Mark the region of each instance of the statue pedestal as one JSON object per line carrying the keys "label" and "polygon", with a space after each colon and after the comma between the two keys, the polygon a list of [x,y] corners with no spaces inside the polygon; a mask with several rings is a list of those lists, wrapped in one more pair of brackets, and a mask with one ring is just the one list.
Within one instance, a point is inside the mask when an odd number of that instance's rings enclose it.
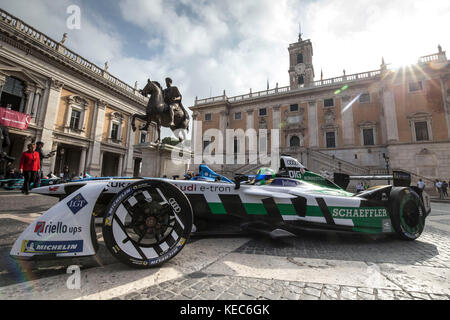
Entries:
{"label": "statue pedestal", "polygon": [[171,145],[163,144],[158,144],[151,142],[152,143],[143,144],[135,146],[135,148],[141,150],[142,154],[142,158],[141,177],[155,177],[160,178],[164,176],[171,178],[176,175],[178,175],[179,179],[183,179],[184,175],[188,170],[192,157],[192,153],[190,149],[182,149]]}

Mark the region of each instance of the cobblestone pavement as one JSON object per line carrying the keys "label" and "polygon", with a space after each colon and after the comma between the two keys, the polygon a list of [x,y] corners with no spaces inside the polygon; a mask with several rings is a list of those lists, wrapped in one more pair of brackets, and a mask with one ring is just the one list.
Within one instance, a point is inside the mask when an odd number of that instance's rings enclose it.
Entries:
{"label": "cobblestone pavement", "polygon": [[407,242],[388,236],[376,236],[318,231],[306,231],[297,237],[282,237],[275,239],[259,236],[245,238],[201,239],[192,239],[178,256],[159,268],[147,270],[132,270],[114,260],[103,246],[100,251],[102,263],[82,269],[82,287],[80,291],[66,289],[65,266],[79,263],[75,261],[53,261],[42,267],[30,270],[35,281],[31,282],[21,276],[9,261],[9,251],[13,242],[29,223],[39,216],[40,212],[54,203],[54,199],[36,196],[25,202],[22,195],[12,196],[0,194],[1,205],[0,210],[0,296],[3,299],[109,299],[194,300],[349,300],[422,299],[431,300],[450,299],[450,204],[434,203],[425,231],[417,241]]}
{"label": "cobblestone pavement", "polygon": [[[222,300],[381,300],[448,300],[450,296],[450,281],[448,277],[450,264],[450,232],[445,230],[450,221],[450,205],[434,205],[435,210],[429,217],[430,224],[418,241],[406,242],[393,237],[325,232],[305,232],[301,237],[289,237],[280,239],[254,238],[243,245],[233,253],[245,260],[250,256],[277,257],[297,261],[300,267],[306,265],[301,261],[335,261],[349,263],[363,263],[369,268],[375,265],[381,276],[386,277],[394,288],[380,288],[372,287],[364,280],[361,286],[356,286],[320,282],[312,276],[310,281],[290,281],[279,279],[287,276],[277,273],[277,265],[273,265],[272,273],[267,276],[261,275],[248,276],[248,274],[234,275],[214,273],[221,268],[206,268],[199,272],[194,273],[116,298],[114,299],[191,300],[217,299]],[[419,283],[428,281],[421,277],[422,272],[426,273],[431,271],[436,275],[435,281],[443,281],[441,289],[433,288],[433,284],[425,289]],[[318,272],[327,263],[316,266]],[[404,269],[414,268],[414,272],[410,273]],[[305,271],[299,268],[298,273]],[[402,273],[401,277],[395,276]],[[308,267],[315,269],[313,265]],[[279,263],[278,267],[283,268]]]}

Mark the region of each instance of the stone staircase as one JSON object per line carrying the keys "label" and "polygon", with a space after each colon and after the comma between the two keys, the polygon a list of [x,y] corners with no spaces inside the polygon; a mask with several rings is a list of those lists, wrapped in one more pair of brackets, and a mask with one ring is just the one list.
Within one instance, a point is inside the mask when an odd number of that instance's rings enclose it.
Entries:
{"label": "stone staircase", "polygon": [[331,176],[334,172],[338,172],[345,173],[351,175],[366,175],[370,174],[370,169],[365,167],[359,166],[352,163],[335,157],[316,150],[311,150],[311,149],[307,151],[308,157],[308,169],[318,173],[327,171],[326,172],[331,172]]}

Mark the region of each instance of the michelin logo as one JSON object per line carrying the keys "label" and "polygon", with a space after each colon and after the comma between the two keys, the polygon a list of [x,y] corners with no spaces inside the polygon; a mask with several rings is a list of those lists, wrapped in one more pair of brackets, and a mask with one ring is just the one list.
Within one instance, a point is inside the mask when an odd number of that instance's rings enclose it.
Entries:
{"label": "michelin logo", "polygon": [[44,241],[24,240],[22,243],[22,252],[27,253],[74,253],[83,251],[83,240],[69,241]]}

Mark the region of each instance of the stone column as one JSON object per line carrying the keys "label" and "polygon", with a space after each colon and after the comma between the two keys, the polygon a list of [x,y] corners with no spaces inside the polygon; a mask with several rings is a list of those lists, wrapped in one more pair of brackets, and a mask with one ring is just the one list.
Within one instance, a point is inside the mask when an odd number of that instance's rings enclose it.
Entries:
{"label": "stone column", "polygon": [[315,101],[309,101],[308,104],[308,120],[309,142],[309,147],[311,148],[315,148],[319,147],[319,142],[318,135],[319,133],[318,128],[319,124],[318,123],[317,102]]}
{"label": "stone column", "polygon": [[[53,145],[53,133],[55,126],[58,113],[58,109],[60,101],[61,91],[64,85],[60,80],[52,79],[50,84],[48,100],[47,105],[45,109],[45,114],[43,122],[43,127],[42,132],[41,141],[45,143],[43,153],[46,154],[50,152]],[[49,159],[44,159],[43,161],[42,170],[45,172],[49,172],[51,168]]]}
{"label": "stone column", "polygon": [[118,171],[118,176],[122,176],[123,168],[123,161],[124,157],[123,155],[119,155]]}
{"label": "stone column", "polygon": [[134,150],[135,138],[135,134],[131,129],[130,118],[127,124],[128,126],[128,150],[126,156],[126,164],[125,175],[128,176],[133,176],[133,167],[134,163],[133,158]]}
{"label": "stone column", "polygon": [[450,92],[448,88],[446,86],[443,78],[441,77],[440,76],[440,81],[442,94],[444,109],[446,118],[448,134],[448,138],[450,139]]}
{"label": "stone column", "polygon": [[[270,140],[271,146],[268,146],[268,150],[271,150],[271,158],[272,163],[271,163],[272,168],[275,168],[275,170],[278,170],[279,166],[278,167],[279,157],[279,152],[281,145],[281,135],[280,131],[281,125],[281,106],[276,106],[272,108],[272,129],[273,127],[270,137],[272,138]],[[277,151],[278,149],[278,154],[272,154],[272,153]],[[276,130],[275,133],[273,130]]]}
{"label": "stone column", "polygon": [[[191,162],[191,166],[192,170],[197,170],[194,168],[196,168],[203,162],[202,158],[203,154],[203,140],[202,123],[201,121],[197,121],[199,114],[195,111],[192,116],[193,118],[193,124],[192,128],[193,128],[191,149],[194,153],[194,157]],[[152,142],[154,142],[153,139]]]}
{"label": "stone column", "polygon": [[101,151],[101,145],[103,133],[104,124],[105,120],[105,113],[106,103],[103,101],[98,101],[97,104],[98,105],[96,114],[95,115],[96,121],[94,127],[93,141],[92,154],[91,161],[89,169],[91,175],[96,176],[101,176],[102,162],[103,155]]}
{"label": "stone column", "polygon": [[342,120],[343,140],[344,146],[352,146],[355,144],[354,133],[354,126],[353,109],[352,105],[347,108],[346,108],[348,104],[349,104],[351,100],[351,96],[346,96],[342,97],[342,104],[341,109],[346,109],[344,113],[342,115]]}
{"label": "stone column", "polygon": [[80,159],[79,164],[79,168],[77,174],[82,173],[84,174],[86,170],[85,166],[86,162],[86,155],[87,149],[83,147],[81,151]]}
{"label": "stone column", "polygon": [[[227,148],[226,141],[226,130],[228,127],[228,119],[229,113],[226,111],[221,111],[219,115],[219,129],[222,134],[222,153],[221,155],[222,159],[222,163],[225,163],[225,161],[224,157],[226,153],[226,146]],[[216,145],[218,146],[221,144],[220,143]],[[219,152],[216,152],[216,156],[218,153]]]}
{"label": "stone column", "polygon": [[[104,155],[104,151],[101,151],[99,155],[99,169],[96,171],[94,176],[99,176],[99,178],[102,174],[102,168]],[[93,175],[92,173],[91,175]]]}
{"label": "stone column", "polygon": [[34,96],[33,103],[30,114],[31,114],[32,119],[37,123],[37,119],[40,103],[42,99],[44,89],[42,88],[37,87]]}
{"label": "stone column", "polygon": [[248,139],[248,144],[246,147],[246,151],[248,154],[248,163],[256,163],[258,155],[257,138],[256,132],[254,132],[255,127],[254,124],[254,109],[249,109],[248,111],[247,109],[246,127],[246,131]]}
{"label": "stone column", "polygon": [[383,90],[383,95],[382,99],[383,105],[383,110],[386,126],[386,139],[388,144],[393,142],[397,142],[399,138],[398,135],[397,117],[396,110],[394,95],[392,88],[385,87]]}
{"label": "stone column", "polygon": [[0,74],[0,96],[1,94],[3,89],[3,85],[4,86],[6,82],[6,78],[7,76],[3,74]]}
{"label": "stone column", "polygon": [[24,108],[23,113],[27,114],[31,114],[33,104],[35,95],[35,92],[36,88],[29,84],[27,84],[25,89],[26,101],[25,110]]}
{"label": "stone column", "polygon": [[[56,159],[57,155],[55,154],[54,156],[50,158],[50,168],[49,172],[51,172],[56,175],[58,175],[59,174],[55,174],[54,169],[55,171]],[[52,145],[52,151],[57,150],[58,148],[58,143],[54,142]],[[43,173],[46,174],[46,172]]]}

